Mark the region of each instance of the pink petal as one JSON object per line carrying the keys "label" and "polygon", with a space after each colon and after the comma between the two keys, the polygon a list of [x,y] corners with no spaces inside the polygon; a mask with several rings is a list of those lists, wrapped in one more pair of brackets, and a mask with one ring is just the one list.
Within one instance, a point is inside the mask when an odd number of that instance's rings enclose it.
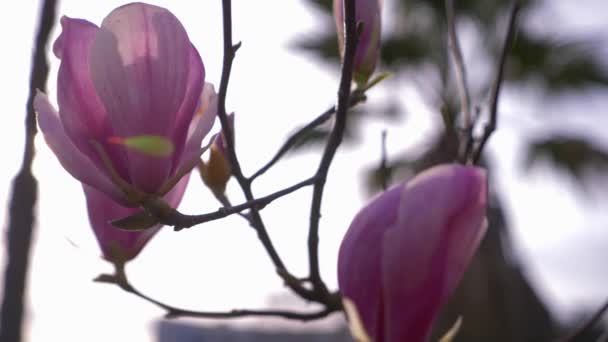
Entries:
{"label": "pink petal", "polygon": [[381,282],[382,276],[381,272],[382,242],[385,231],[397,223],[398,207],[403,185],[399,185],[384,192],[375,198],[360,211],[354,219],[340,247],[338,262],[338,278],[339,286],[343,296],[352,300],[357,308],[362,321],[368,333],[374,340],[381,341],[380,336],[383,327],[382,316],[382,298],[379,294],[382,290]]}
{"label": "pink petal", "polygon": [[[106,259],[111,260],[113,255],[113,248],[120,248],[121,251],[128,260],[135,258],[147,243],[160,229],[163,225],[157,225],[143,231],[126,231],[115,227],[110,224],[111,221],[125,217],[142,210],[139,208],[128,208],[121,206],[104,194],[89,186],[85,185],[83,186],[87,203],[90,223],[94,231],[103,255]],[[171,207],[177,207],[182,198],[190,175],[186,175],[164,198]]]}
{"label": "pink petal", "polygon": [[126,205],[127,201],[120,190],[111,181],[104,170],[100,170],[91,160],[76,147],[66,134],[56,111],[50,103],[46,94],[38,92],[35,98],[34,107],[38,115],[38,122],[47,144],[55,154],[63,167],[75,178],[83,183],[88,185],[101,191],[115,200]]}
{"label": "pink petal", "polygon": [[[65,131],[77,148],[100,167],[102,163],[97,152],[93,147],[90,141],[93,139],[104,144],[109,136],[113,135],[106,116],[105,108],[98,97],[90,76],[90,51],[95,37],[100,28],[89,22],[79,19],[72,19],[65,16],[61,18],[62,32],[55,42],[53,48],[54,52],[61,60],[58,76],[58,102],[60,110],[59,115]],[[105,146],[107,152],[110,156],[116,169],[123,177],[127,178],[124,160],[125,156],[114,146]]]}
{"label": "pink petal", "polygon": [[[192,47],[184,28],[174,15],[165,9],[150,5],[135,3],[117,8],[105,18],[92,46],[91,53],[91,74],[94,85],[106,109],[115,134],[121,137],[127,137],[139,135],[156,135],[166,137],[174,142],[176,130],[186,130],[195,109],[202,85],[202,64],[197,54],[193,57]],[[168,177],[172,168],[172,158],[155,158],[143,155],[137,151],[127,150],[131,182],[137,187],[148,192],[155,192]],[[177,148],[181,148],[181,144],[175,144]]]}
{"label": "pink petal", "polygon": [[[369,77],[373,72],[379,57],[380,45],[381,18],[382,0],[355,0],[356,21],[363,23],[363,30],[359,39],[355,56],[354,65],[354,80],[359,83],[366,83]],[[343,56],[345,39],[344,32],[344,0],[334,0],[333,7],[334,17],[338,34],[340,53]]]}
{"label": "pink petal", "polygon": [[204,138],[212,128],[216,118],[217,108],[217,95],[213,86],[211,83],[205,83],[199,102],[199,108],[192,119],[188,132],[187,138],[182,156],[176,170],[178,170],[200,152],[201,145]]}
{"label": "pink petal", "polygon": [[409,182],[403,191],[399,211],[398,223],[385,233],[383,244],[383,263],[382,268],[385,326],[386,340],[391,341],[425,341],[430,331],[433,320],[457,285],[473,255],[485,230],[484,226],[486,198],[485,172],[479,168],[453,165],[446,165],[433,168],[422,173]]}
{"label": "pink petal", "polygon": [[[174,155],[174,170],[180,168],[175,166],[178,160],[188,160],[189,158],[181,154],[188,153],[192,156],[192,149],[197,150],[201,145],[202,140],[206,135],[213,125],[217,110],[217,95],[211,83],[204,83],[205,70],[200,57],[196,49],[192,46],[191,53],[187,91],[184,102],[182,104],[176,118],[176,127],[173,134],[173,140],[177,148]],[[201,117],[197,115],[202,105],[204,105],[207,100],[204,114],[201,118],[205,121],[200,121]],[[194,134],[192,127],[199,127],[199,124],[203,126]]]}

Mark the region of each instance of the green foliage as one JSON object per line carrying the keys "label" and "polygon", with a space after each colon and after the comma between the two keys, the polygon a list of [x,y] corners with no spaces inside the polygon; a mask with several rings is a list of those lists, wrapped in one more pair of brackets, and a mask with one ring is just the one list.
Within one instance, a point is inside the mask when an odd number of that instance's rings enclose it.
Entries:
{"label": "green foliage", "polygon": [[511,79],[525,81],[533,78],[542,80],[546,88],[550,91],[568,90],[596,85],[608,86],[608,70],[600,65],[591,55],[591,46],[598,45],[591,41],[584,42],[580,41],[563,42],[546,39],[538,38],[525,34],[520,34],[511,51],[509,67],[507,71]]}
{"label": "green foliage", "polygon": [[[518,30],[515,43],[509,55],[505,72],[507,85],[523,86],[532,81],[540,85],[547,98],[564,95],[568,92],[608,86],[608,69],[595,54],[594,47],[601,46],[595,37],[561,39],[557,36],[542,36],[526,31],[525,25]],[[383,15],[390,16],[394,27],[385,27],[382,43],[380,70],[393,72],[398,79],[401,74],[414,72],[422,66],[434,65],[444,81],[448,79],[445,74],[448,67],[446,40],[445,0],[399,0],[389,12],[385,7]],[[543,157],[549,159],[556,168],[569,173],[578,179],[584,176],[583,169],[590,168],[608,171],[604,166],[606,152],[601,148],[579,139],[566,138],[561,136],[549,136],[530,144],[526,166]],[[512,1],[467,0],[454,2],[458,22],[468,21],[472,23],[484,41],[476,46],[480,55],[493,56],[495,64],[501,51],[505,28],[504,24]],[[339,59],[336,35],[331,16],[332,0],[307,0],[321,13],[320,22],[325,23],[324,30],[296,42],[296,47],[313,53],[339,68]],[[550,4],[550,2],[538,0],[523,1],[521,17],[525,22],[527,15]],[[379,186],[381,170],[371,170],[369,185]],[[411,161],[404,155],[401,159],[392,161],[392,165],[408,165]],[[323,141],[324,132],[313,132],[310,137],[313,141]],[[349,131],[353,131],[352,127],[360,124],[361,120],[351,120]],[[446,105],[452,106],[451,99],[446,99]],[[492,79],[491,75],[485,75],[486,79]],[[473,99],[477,104],[481,99]],[[309,145],[304,140],[301,145]],[[439,137],[436,144],[441,145]],[[469,77],[476,73],[470,72]]]}
{"label": "green foliage", "polygon": [[540,139],[531,143],[528,153],[525,159],[525,166],[529,168],[541,161],[549,161],[558,169],[566,172],[574,177],[579,181],[584,180],[585,171],[596,171],[604,173],[608,171],[608,153],[604,150],[593,143],[581,137],[572,137],[555,135],[544,139]]}

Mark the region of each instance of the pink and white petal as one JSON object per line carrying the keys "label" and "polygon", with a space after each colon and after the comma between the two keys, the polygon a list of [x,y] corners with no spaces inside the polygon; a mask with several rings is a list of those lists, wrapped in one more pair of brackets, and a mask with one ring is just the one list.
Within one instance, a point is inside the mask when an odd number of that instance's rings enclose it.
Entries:
{"label": "pink and white petal", "polygon": [[487,229],[487,178],[485,170],[478,168],[469,168],[466,178],[462,183],[468,183],[469,193],[467,201],[468,205],[455,216],[450,225],[450,233],[458,237],[448,241],[446,248],[447,257],[450,261],[450,265],[448,269],[446,280],[443,291],[445,296],[449,296],[454,291],[471,261]]}
{"label": "pink and white petal", "polygon": [[104,258],[112,260],[119,248],[121,256],[129,260],[134,258],[151,238],[157,233],[161,226],[158,225],[143,231],[127,231],[112,226],[110,222],[116,219],[126,217],[141,211],[141,209],[124,207],[114,201],[103,193],[90,186],[83,184],[87,205],[89,221],[97,239]]}
{"label": "pink and white petal", "polygon": [[485,173],[479,168],[454,165],[446,165],[433,168],[420,174],[407,184],[400,204],[398,224],[386,232],[383,243],[383,289],[385,308],[385,330],[387,340],[400,340],[425,341],[430,332],[432,323],[441,307],[447,300],[459,282],[485,230],[482,225],[485,215]]}
{"label": "pink and white petal", "polygon": [[175,16],[164,8],[140,3],[133,3],[115,9],[104,20],[92,46],[91,55],[91,75],[96,89],[108,112],[108,116],[117,135],[124,137],[139,135],[157,135],[172,138],[176,117],[186,95],[188,81],[190,73],[191,44],[184,28]]}
{"label": "pink and white petal", "polygon": [[[111,260],[115,252],[114,248],[119,248],[124,257],[128,260],[135,258],[155,234],[159,231],[162,226],[161,223],[143,231],[126,231],[112,226],[110,222],[118,219],[126,217],[141,211],[141,208],[130,208],[124,207],[115,202],[104,194],[89,186],[83,184],[88,210],[90,223],[93,229],[103,254],[104,258]],[[176,208],[182,198],[189,179],[189,173],[164,197],[165,201],[172,207]]]}
{"label": "pink and white petal", "polygon": [[[173,133],[173,140],[176,146],[176,152],[174,156],[174,162],[183,158],[181,153],[184,153],[185,144],[190,140],[192,128],[199,125],[193,125],[194,118],[205,104],[205,101],[210,101],[217,96],[212,84],[204,82],[205,76],[205,69],[198,51],[192,45],[191,52],[188,81],[186,95],[176,116],[176,123]],[[213,125],[217,108],[217,102],[215,102],[211,108],[209,104],[205,107],[205,111],[213,110],[213,115],[204,114],[203,118],[211,121],[207,124]],[[207,134],[208,130],[203,136]],[[198,146],[200,147],[200,141]]]}
{"label": "pink and white petal", "polygon": [[190,173],[188,173],[182,177],[180,181],[163,197],[166,202],[173,208],[177,208],[180,203],[182,199],[188,184],[190,176]]}
{"label": "pink and white petal", "polygon": [[88,143],[91,138],[102,142],[105,136],[110,134],[104,107],[97,95],[90,76],[89,67],[89,60],[91,47],[99,28],[95,25],[87,21],[79,19],[73,19],[65,16],[61,18],[62,32],[55,42],[53,48],[54,52],[61,60],[58,76],[58,102],[60,110],[60,118],[66,133],[76,144],[79,149],[93,159],[97,159],[95,152]]}
{"label": "pink and white petal", "polygon": [[188,162],[193,158],[200,153],[202,141],[212,128],[216,118],[217,110],[217,104],[218,98],[212,83],[205,83],[199,102],[199,108],[192,119],[188,132],[187,138],[181,158],[176,164],[175,172],[179,170]]}
{"label": "pink and white petal", "polygon": [[38,92],[34,101],[34,107],[38,115],[38,122],[41,130],[48,145],[57,157],[62,166],[75,178],[85,184],[87,184],[105,193],[114,200],[127,205],[127,202],[121,191],[114,185],[104,170],[100,170],[90,159],[79,150],[66,134],[56,111],[50,103],[46,94]]}
{"label": "pink and white petal", "polygon": [[381,341],[380,335],[383,328],[382,304],[382,277],[381,273],[382,243],[385,232],[396,223],[399,203],[403,185],[398,185],[384,192],[376,197],[359,212],[351,224],[340,247],[338,261],[338,280],[340,289],[343,295],[354,302],[368,334],[375,340]]}

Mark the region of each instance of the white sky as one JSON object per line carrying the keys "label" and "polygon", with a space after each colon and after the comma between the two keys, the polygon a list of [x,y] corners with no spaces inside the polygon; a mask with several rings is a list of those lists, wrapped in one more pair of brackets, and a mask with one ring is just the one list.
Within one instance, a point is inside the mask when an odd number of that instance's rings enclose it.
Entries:
{"label": "white sky", "polygon": [[[565,315],[582,304],[594,306],[604,297],[608,273],[605,267],[593,261],[608,245],[607,215],[594,200],[584,200],[566,178],[538,169],[526,174],[516,167],[522,157],[522,139],[532,136],[548,123],[537,121],[539,101],[507,89],[500,128],[490,141],[498,187],[514,232],[514,239],[534,282],[555,311]],[[39,135],[35,170],[40,186],[38,226],[30,279],[29,324],[30,341],[143,341],[151,339],[149,328],[162,311],[112,286],[92,283],[91,278],[112,269],[98,257],[98,247],[88,224],[81,185],[64,171]],[[313,32],[319,26],[314,13],[300,1],[254,1],[233,0],[235,40],[244,42],[234,63],[227,104],[229,110],[235,110],[238,152],[247,175],[263,165],[293,128],[312,119],[333,103],[337,87],[337,74],[309,56],[288,50],[296,36]],[[165,228],[128,268],[132,282],[147,294],[177,306],[202,310],[263,307],[271,295],[286,292],[253,231],[241,219],[234,217],[177,233]],[[362,185],[363,170],[378,161],[380,132],[387,127],[389,152],[397,153],[425,139],[437,118],[425,108],[411,83],[399,87],[409,108],[417,108],[399,125],[369,119],[361,129],[366,142],[342,149],[332,167],[325,193],[321,231],[321,260],[323,277],[332,289],[336,286],[335,264],[339,241],[365,197]],[[0,203],[6,203],[11,180],[21,162],[24,114],[31,52],[38,2],[23,2],[0,14],[0,42],[5,48],[0,69],[4,119],[0,129],[3,163],[0,173]],[[307,274],[306,233],[311,190],[305,189],[264,209],[264,216],[277,249],[293,274]],[[221,69],[221,1],[151,1],[172,11],[182,21],[205,63],[208,81],[218,85]],[[301,153],[286,159],[256,183],[255,193],[263,195],[311,176],[319,160],[317,153]],[[93,2],[62,0],[59,13],[99,24],[105,15],[125,1]],[[180,210],[186,213],[200,213],[217,209],[218,205],[194,173]],[[606,28],[606,20],[586,20],[583,25],[572,21],[571,26],[584,31]],[[52,68],[49,80],[49,98],[56,97],[57,60],[51,55]],[[559,17],[570,11],[567,0],[560,0],[550,13]],[[567,122],[601,136],[601,128],[571,119]],[[383,86],[370,92],[370,106],[383,100]],[[607,104],[597,93],[585,105],[600,109]],[[242,200],[237,184],[231,183],[229,193],[236,204]],[[598,8],[604,6],[601,1],[580,0]],[[598,190],[593,199],[606,198]],[[573,114],[578,103],[569,102]],[[401,137],[413,137],[405,142]],[[55,29],[53,39],[60,33]]]}

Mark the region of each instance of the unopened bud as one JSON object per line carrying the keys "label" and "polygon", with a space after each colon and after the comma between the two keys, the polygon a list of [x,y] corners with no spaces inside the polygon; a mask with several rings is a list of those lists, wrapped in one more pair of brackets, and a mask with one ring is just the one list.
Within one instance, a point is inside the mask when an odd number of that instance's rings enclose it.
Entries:
{"label": "unopened bud", "polygon": [[[355,0],[355,11],[356,21],[363,24],[363,29],[359,37],[354,62],[354,69],[353,80],[360,86],[365,86],[373,72],[377,63],[379,57],[381,24],[381,5],[382,0]],[[345,24],[344,19],[344,0],[334,0],[333,6],[334,10],[334,15],[338,36],[340,53],[343,58],[344,54],[345,36],[344,28]]]}
{"label": "unopened bud", "polygon": [[[231,176],[231,166],[228,155],[225,137],[222,131],[213,138],[213,142],[210,148],[210,155],[208,160],[205,164],[202,160],[199,164],[199,170],[203,181],[207,187],[211,189],[213,193],[217,196],[223,195],[227,184]],[[232,113],[229,117],[233,135],[234,133],[234,116]]]}

